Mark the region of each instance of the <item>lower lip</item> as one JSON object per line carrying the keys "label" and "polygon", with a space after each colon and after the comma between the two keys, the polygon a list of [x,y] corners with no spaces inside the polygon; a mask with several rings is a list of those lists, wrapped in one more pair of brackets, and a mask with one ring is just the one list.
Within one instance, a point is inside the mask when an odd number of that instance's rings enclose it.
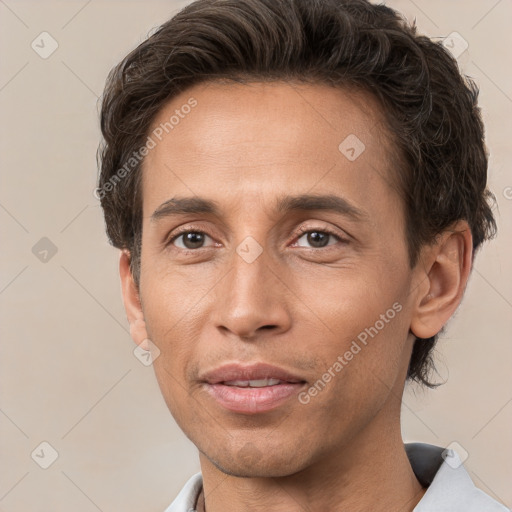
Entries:
{"label": "lower lip", "polygon": [[288,383],[262,387],[261,388],[229,386],[221,383],[215,384],[206,384],[206,388],[216,401],[225,408],[231,411],[240,413],[253,414],[260,413],[272,410],[280,406],[293,396],[296,395],[304,383],[301,382],[297,383]]}

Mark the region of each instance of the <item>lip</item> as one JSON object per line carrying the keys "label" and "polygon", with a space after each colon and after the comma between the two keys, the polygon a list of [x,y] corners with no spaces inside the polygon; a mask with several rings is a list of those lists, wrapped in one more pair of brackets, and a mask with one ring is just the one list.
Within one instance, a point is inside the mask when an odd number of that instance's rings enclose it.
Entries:
{"label": "lip", "polygon": [[[299,392],[306,382],[301,377],[281,368],[264,363],[241,364],[237,363],[229,363],[205,373],[200,378],[203,382],[206,390],[215,401],[224,408],[234,412],[246,414],[257,414],[276,409]],[[282,382],[278,384],[260,387],[242,387],[224,384],[227,382],[241,380],[261,380],[263,379],[276,379]]]}
{"label": "lip", "polygon": [[228,363],[207,372],[200,376],[200,380],[204,381],[210,384],[216,384],[228,381],[239,380],[256,380],[272,378],[291,383],[304,382],[304,379],[287,371],[279,367],[264,363],[258,362],[249,364],[232,363]]}

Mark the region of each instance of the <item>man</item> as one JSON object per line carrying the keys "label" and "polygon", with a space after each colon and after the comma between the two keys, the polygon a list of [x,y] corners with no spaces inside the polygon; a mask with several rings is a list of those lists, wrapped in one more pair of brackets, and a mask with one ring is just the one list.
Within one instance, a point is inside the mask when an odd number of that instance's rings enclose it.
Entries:
{"label": "man", "polygon": [[416,33],[392,9],[358,0],[198,0],[184,9],[132,52],[110,74],[103,99],[101,123],[104,140],[100,153],[101,173],[98,189],[111,242],[121,250],[120,269],[124,302],[134,341],[153,354],[156,376],[171,414],[200,452],[201,473],[192,477],[167,511],[413,511],[417,512],[507,510],[474,486],[455,453],[421,443],[404,446],[400,430],[400,403],[407,378],[430,386],[431,352],[438,334],[461,302],[476,249],[496,231],[486,184],[487,161],[475,86],[459,75],[456,63],[441,46]]}

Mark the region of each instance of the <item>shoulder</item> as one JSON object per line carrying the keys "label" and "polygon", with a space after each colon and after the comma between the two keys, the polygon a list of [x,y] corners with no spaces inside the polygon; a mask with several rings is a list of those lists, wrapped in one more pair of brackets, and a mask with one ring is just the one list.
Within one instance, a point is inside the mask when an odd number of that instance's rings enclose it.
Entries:
{"label": "shoulder", "polygon": [[423,485],[428,487],[426,493],[415,508],[413,512],[511,512],[506,507],[476,487],[463,465],[456,451],[421,443],[411,443],[405,445],[411,465],[418,479]]}

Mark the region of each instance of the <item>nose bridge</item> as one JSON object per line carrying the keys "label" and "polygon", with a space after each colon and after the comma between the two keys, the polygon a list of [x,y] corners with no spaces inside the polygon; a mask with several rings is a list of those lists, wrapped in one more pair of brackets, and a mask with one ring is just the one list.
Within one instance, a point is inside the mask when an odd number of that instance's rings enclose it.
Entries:
{"label": "nose bridge", "polygon": [[277,272],[271,268],[272,264],[268,256],[263,249],[255,240],[248,237],[233,251],[230,263],[231,269],[223,283],[217,303],[215,307],[216,311],[215,320],[218,328],[232,332],[239,337],[250,338],[254,336],[259,329],[272,327],[278,331],[286,330],[289,326],[290,321],[283,293],[283,286],[276,276]]}
{"label": "nose bridge", "polygon": [[259,303],[261,298],[265,293],[265,288],[264,284],[269,278],[269,274],[272,273],[268,265],[268,258],[262,253],[256,257],[254,250],[250,242],[242,242],[237,248],[235,253],[232,258],[231,287],[231,291],[230,295],[235,299],[234,304],[239,307],[245,303],[250,304],[254,302]]}

